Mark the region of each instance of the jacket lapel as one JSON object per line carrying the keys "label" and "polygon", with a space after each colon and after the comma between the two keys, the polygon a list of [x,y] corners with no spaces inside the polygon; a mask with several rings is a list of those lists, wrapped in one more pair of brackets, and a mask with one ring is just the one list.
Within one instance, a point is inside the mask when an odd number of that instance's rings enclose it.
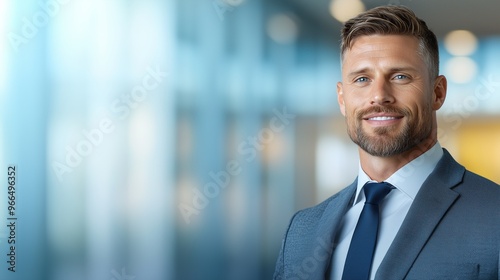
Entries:
{"label": "jacket lapel", "polygon": [[435,169],[423,184],[414,201],[407,215],[377,272],[375,279],[404,279],[413,264],[434,230],[448,210],[460,195],[451,189],[461,182],[465,169],[454,160],[448,152],[444,148],[444,155],[437,165]]}

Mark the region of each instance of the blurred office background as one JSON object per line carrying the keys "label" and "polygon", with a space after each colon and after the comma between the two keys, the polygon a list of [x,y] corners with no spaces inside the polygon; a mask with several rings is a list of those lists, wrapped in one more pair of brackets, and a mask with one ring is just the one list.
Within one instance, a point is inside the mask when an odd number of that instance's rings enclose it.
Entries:
{"label": "blurred office background", "polygon": [[[354,180],[358,169],[357,151],[346,135],[344,121],[336,103],[336,82],[340,80],[338,44],[341,22],[365,9],[384,4],[401,4],[413,8],[439,36],[441,52],[441,72],[449,77],[449,95],[440,113],[440,141],[465,167],[500,183],[500,37],[500,2],[493,0],[472,1],[290,0],[69,0],[15,1],[0,1],[0,134],[1,191],[0,196],[0,279],[100,280],[213,279],[271,279],[285,229],[294,212],[322,201]],[[16,273],[7,270],[8,245],[6,171],[9,164],[17,167]]]}

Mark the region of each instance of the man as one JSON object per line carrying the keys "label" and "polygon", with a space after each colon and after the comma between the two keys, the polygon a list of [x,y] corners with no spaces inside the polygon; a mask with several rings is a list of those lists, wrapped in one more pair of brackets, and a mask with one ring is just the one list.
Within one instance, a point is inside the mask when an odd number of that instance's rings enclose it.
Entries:
{"label": "man", "polygon": [[500,279],[500,189],[499,185],[468,171],[454,160],[446,150],[441,148],[437,140],[436,111],[442,106],[446,96],[447,84],[446,78],[438,73],[438,45],[434,33],[409,9],[398,6],[376,7],[346,22],[343,28],[341,46],[342,81],[337,84],[338,103],[346,121],[348,135],[359,147],[360,164],[358,177],[351,185],[315,207],[300,211],[294,215],[286,232],[276,267],[274,279]]}

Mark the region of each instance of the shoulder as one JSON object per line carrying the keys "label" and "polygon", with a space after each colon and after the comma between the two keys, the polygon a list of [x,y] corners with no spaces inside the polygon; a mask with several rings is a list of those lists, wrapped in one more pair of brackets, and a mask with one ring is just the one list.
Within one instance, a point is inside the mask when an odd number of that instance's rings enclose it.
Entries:
{"label": "shoulder", "polygon": [[462,181],[450,189],[459,195],[450,211],[449,220],[453,217],[457,225],[468,224],[471,231],[478,239],[477,232],[481,232],[481,236],[488,236],[491,241],[495,240],[499,241],[500,220],[492,217],[500,217],[500,207],[498,207],[500,200],[500,186],[496,183],[486,178],[466,169],[463,174]]}
{"label": "shoulder", "polygon": [[298,211],[291,220],[287,231],[285,235],[286,243],[299,250],[307,250],[306,247],[311,247],[317,238],[318,236],[331,235],[342,218],[356,189],[356,184],[352,184],[346,188],[330,197],[324,201],[315,206]]}
{"label": "shoulder", "polygon": [[466,170],[464,176],[464,183],[467,184],[473,184],[479,187],[480,188],[485,188],[485,190],[496,192],[500,191],[500,185],[486,178],[468,170]]}
{"label": "shoulder", "polygon": [[283,241],[283,250],[285,261],[292,262],[301,262],[304,255],[310,252],[311,248],[321,247],[324,243],[328,244],[333,232],[343,216],[346,209],[356,188],[355,183],[315,206],[298,211],[292,218],[290,222]]}
{"label": "shoulder", "polygon": [[335,205],[346,203],[352,198],[352,186],[349,186],[320,203],[312,207],[306,208],[299,211],[295,214],[290,224],[303,227],[309,227],[316,224],[320,218],[324,215],[328,208],[332,206],[332,204]]}
{"label": "shoulder", "polygon": [[484,206],[489,205],[500,210],[497,206],[500,201],[500,185],[484,177],[470,171],[466,170],[464,173],[463,180],[461,184],[457,186],[454,190],[460,193],[464,196],[468,195],[472,197]]}
{"label": "shoulder", "polygon": [[435,174],[434,178],[445,185],[452,185],[454,190],[466,190],[483,193],[498,194],[500,191],[500,186],[496,183],[467,169],[453,158],[446,149],[443,149],[444,153],[443,157],[436,167],[434,172]]}

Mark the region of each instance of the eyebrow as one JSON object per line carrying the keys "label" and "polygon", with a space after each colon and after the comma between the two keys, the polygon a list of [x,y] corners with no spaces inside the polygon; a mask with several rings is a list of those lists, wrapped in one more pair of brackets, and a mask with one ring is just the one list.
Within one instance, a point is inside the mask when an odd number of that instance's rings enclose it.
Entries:
{"label": "eyebrow", "polygon": [[[414,67],[409,66],[407,67],[393,67],[388,69],[389,74],[390,73],[401,72],[417,72],[417,69]],[[352,71],[347,74],[347,77],[350,78],[365,73],[371,72],[372,70],[373,69],[369,67],[365,67],[358,70]]]}
{"label": "eyebrow", "polygon": [[358,75],[361,74],[366,73],[370,71],[370,68],[366,67],[364,68],[362,68],[358,70],[349,72],[347,75],[348,78],[353,78],[353,77]]}

